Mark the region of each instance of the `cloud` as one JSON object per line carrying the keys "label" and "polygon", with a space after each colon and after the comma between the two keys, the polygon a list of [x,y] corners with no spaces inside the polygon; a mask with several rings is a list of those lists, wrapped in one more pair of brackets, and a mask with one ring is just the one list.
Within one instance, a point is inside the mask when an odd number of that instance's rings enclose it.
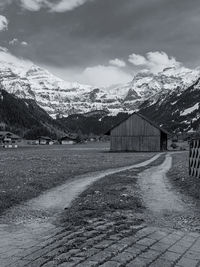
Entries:
{"label": "cloud", "polygon": [[9,45],[14,45],[18,43],[18,39],[17,38],[13,38],[10,42],[9,40]]}
{"label": "cloud", "polygon": [[109,61],[109,65],[110,64],[114,66],[121,67],[121,68],[126,66],[126,62],[123,60],[116,58],[117,59],[113,59]]}
{"label": "cloud", "polygon": [[54,5],[51,9],[51,11],[58,12],[63,12],[70,11],[86,3],[87,2],[92,1],[90,0],[61,0],[59,3]]}
{"label": "cloud", "polygon": [[81,78],[81,82],[82,82],[96,86],[103,87],[109,86],[115,84],[119,84],[128,82],[132,80],[132,76],[128,73],[114,66],[110,66],[99,65],[95,66],[86,68],[80,76]]}
{"label": "cloud", "polygon": [[28,43],[26,41],[22,41],[21,44],[21,45],[25,47],[26,46],[28,46]]}
{"label": "cloud", "polygon": [[13,38],[10,42],[9,40],[9,45],[15,46],[16,45],[21,45],[25,47],[26,46],[28,46],[28,43],[25,41],[20,41],[16,38]]}
{"label": "cloud", "polygon": [[[56,3],[51,0],[18,0],[18,1],[23,9],[28,10],[34,12],[38,11],[43,8],[45,8],[52,12],[65,12],[70,11],[86,3],[87,2],[92,1],[94,0],[60,0],[56,1]],[[0,8],[4,8],[5,7],[13,2],[17,1],[15,0],[6,0],[1,2],[1,0],[0,1]]]}
{"label": "cloud", "polygon": [[51,5],[51,3],[47,0],[20,0],[21,2],[21,6],[25,9],[29,10],[30,11],[38,11],[43,7],[50,7]]}
{"label": "cloud", "polygon": [[4,53],[8,52],[8,49],[5,47],[0,46],[0,52],[6,52]]}
{"label": "cloud", "polygon": [[145,57],[142,56],[137,54],[132,54],[130,55],[129,56],[129,62],[133,64],[134,65],[138,66],[143,65],[145,65],[147,61],[146,61]]}
{"label": "cloud", "polygon": [[8,21],[6,17],[2,15],[0,15],[0,31],[3,31],[8,29]]}
{"label": "cloud", "polygon": [[18,67],[14,69],[20,73],[20,72],[27,71],[33,64],[34,63],[28,60],[25,60],[21,58],[18,58],[11,54],[7,49],[8,48],[0,47],[0,61],[1,63],[4,62],[7,64],[11,64],[16,66]]}
{"label": "cloud", "polygon": [[157,73],[161,71],[166,68],[171,67],[177,67],[175,68],[181,67],[181,63],[177,61],[174,57],[169,57],[165,52],[161,52],[157,51],[155,52],[150,52],[146,53],[146,57],[137,54],[133,54],[129,56],[129,62],[136,66],[140,66],[149,70],[154,73]]}

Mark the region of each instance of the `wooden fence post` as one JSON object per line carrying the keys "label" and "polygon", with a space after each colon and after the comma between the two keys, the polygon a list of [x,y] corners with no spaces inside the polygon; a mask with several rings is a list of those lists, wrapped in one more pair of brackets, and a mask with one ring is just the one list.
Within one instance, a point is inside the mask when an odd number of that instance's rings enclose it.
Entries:
{"label": "wooden fence post", "polygon": [[189,175],[195,177],[200,178],[200,139],[194,139],[190,141],[189,161]]}

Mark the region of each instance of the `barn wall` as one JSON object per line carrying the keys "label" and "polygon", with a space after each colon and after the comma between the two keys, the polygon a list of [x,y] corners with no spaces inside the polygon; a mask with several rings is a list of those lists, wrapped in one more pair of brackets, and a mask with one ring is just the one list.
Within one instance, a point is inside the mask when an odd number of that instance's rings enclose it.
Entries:
{"label": "barn wall", "polygon": [[131,115],[126,121],[123,122],[112,130],[111,132],[111,136],[142,136],[140,135],[146,136],[150,136],[160,135],[160,130],[155,127],[147,121],[140,117],[136,114]]}
{"label": "barn wall", "polygon": [[115,136],[111,137],[111,148],[110,146],[111,151],[160,151],[160,136],[144,136],[138,137],[140,136],[130,137],[132,136],[124,137],[118,136]]}
{"label": "barn wall", "polygon": [[160,151],[161,145],[161,136],[160,138],[161,133],[160,130],[155,127],[147,121],[142,118],[136,114],[135,114],[131,116],[126,120],[112,130],[111,133],[111,151]]}

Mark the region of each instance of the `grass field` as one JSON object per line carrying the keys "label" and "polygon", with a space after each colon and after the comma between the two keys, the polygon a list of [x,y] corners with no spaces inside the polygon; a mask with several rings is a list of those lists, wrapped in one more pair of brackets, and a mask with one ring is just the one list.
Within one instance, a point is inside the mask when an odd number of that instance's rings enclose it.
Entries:
{"label": "grass field", "polygon": [[55,186],[63,183],[67,180],[84,173],[112,168],[129,165],[146,160],[154,155],[154,153],[108,153],[108,143],[94,143],[90,144],[67,146],[43,146],[22,148],[10,150],[0,150],[1,155],[0,160],[0,214],[6,209],[21,202],[37,196],[42,192]]}
{"label": "grass field", "polygon": [[173,154],[173,160],[172,167],[168,174],[168,176],[173,185],[180,191],[185,194],[192,196],[195,200],[200,200],[200,179],[193,177],[189,176],[189,152],[187,151],[188,152],[177,153]]}

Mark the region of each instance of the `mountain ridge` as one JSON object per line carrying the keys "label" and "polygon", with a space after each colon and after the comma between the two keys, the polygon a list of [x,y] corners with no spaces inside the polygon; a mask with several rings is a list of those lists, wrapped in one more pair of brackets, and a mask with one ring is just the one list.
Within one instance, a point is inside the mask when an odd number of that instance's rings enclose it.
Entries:
{"label": "mountain ridge", "polygon": [[[88,126],[98,112],[103,112],[103,117],[106,117],[106,125],[110,126],[107,120],[111,119],[111,123],[115,121],[112,117],[120,113],[131,113],[135,111],[139,111],[151,119],[161,124],[167,129],[172,128],[173,132],[178,128],[182,131],[190,131],[197,128],[199,112],[200,86],[200,70],[197,69],[193,70],[183,67],[176,68],[174,67],[166,68],[161,72],[154,74],[149,71],[145,70],[138,72],[129,83],[125,84],[111,86],[107,88],[99,88],[65,81],[55,76],[46,70],[31,63],[28,67],[24,64],[18,64],[3,62],[0,66],[0,84],[1,88],[10,94],[24,101],[32,101],[47,113],[52,118],[69,117],[69,120],[64,120],[61,122],[69,122],[73,129],[75,121],[73,114],[89,114],[87,120],[80,115],[79,122],[88,121]],[[103,118],[96,116],[98,120]]]}
{"label": "mountain ridge", "polygon": [[58,116],[67,116],[71,114],[82,113],[86,113],[95,110],[101,110],[108,111],[110,114],[115,115],[120,112],[131,112],[137,110],[142,103],[153,96],[157,97],[160,94],[175,90],[177,91],[184,90],[196,80],[200,75],[200,71],[196,70],[191,70],[183,67],[178,69],[172,68],[164,69],[163,72],[156,74],[151,73],[148,71],[142,71],[136,74],[132,81],[124,85],[117,85],[106,88],[99,88],[65,81],[55,76],[46,70],[33,64],[28,67],[21,66],[4,62],[0,66],[0,84],[3,89],[16,96],[23,99],[32,99],[52,117],[55,118]]}

